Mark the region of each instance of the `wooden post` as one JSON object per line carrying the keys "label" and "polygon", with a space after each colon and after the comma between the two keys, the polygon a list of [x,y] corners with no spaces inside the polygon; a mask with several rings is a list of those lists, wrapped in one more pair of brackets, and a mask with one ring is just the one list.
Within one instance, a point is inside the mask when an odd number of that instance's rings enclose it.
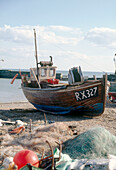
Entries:
{"label": "wooden post", "polygon": [[40,88],[41,88],[40,84],[37,78],[33,69],[32,67],[31,69],[33,74],[36,80],[39,87]]}
{"label": "wooden post", "polygon": [[107,74],[103,75],[103,95],[104,93],[103,99],[104,103],[103,104],[103,113],[105,108],[106,102],[107,95],[106,97],[107,93],[106,95],[107,89]]}
{"label": "wooden post", "polygon": [[47,124],[46,114],[44,113],[45,124]]}
{"label": "wooden post", "polygon": [[93,75],[93,79],[96,80],[96,75]]}
{"label": "wooden post", "polygon": [[30,134],[32,131],[32,119],[30,119]]}

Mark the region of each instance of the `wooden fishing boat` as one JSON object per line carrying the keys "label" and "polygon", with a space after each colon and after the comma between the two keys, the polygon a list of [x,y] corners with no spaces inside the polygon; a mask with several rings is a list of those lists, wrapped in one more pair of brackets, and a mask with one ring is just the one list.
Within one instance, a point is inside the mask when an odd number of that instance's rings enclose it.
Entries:
{"label": "wooden fishing boat", "polygon": [[[106,99],[107,77],[107,75],[103,76],[103,79],[97,80],[84,80],[84,79],[80,66],[79,67],[75,67],[69,70],[69,74],[68,75],[69,79],[67,84],[60,83],[56,78],[56,68],[57,67],[53,66],[52,57],[50,56],[51,60],[49,61],[42,61],[38,64],[37,53],[36,39],[35,37],[36,56],[36,60],[37,68],[31,68],[30,71],[30,80],[28,80],[24,77],[23,79],[22,77],[22,84],[21,86],[24,93],[29,102],[37,108],[38,110],[51,113],[54,114],[67,114],[72,112],[76,112],[76,114],[81,113],[79,112],[89,115],[99,115],[103,113],[105,108]],[[34,31],[35,36],[36,38],[36,35]],[[37,66],[40,64],[40,67]]]}
{"label": "wooden fishing boat", "polygon": [[35,88],[26,86],[23,84],[22,83],[22,88],[24,93],[26,97],[32,105],[33,104],[38,110],[42,111],[46,111],[50,113],[57,114],[66,114],[72,112],[70,111],[82,112],[88,114],[99,115],[103,113],[104,111],[106,99],[106,77],[99,81],[94,80],[92,81],[86,81],[79,85],[74,83],[74,84],[53,84],[46,83],[47,87],[46,89],[44,84],[44,88]]}

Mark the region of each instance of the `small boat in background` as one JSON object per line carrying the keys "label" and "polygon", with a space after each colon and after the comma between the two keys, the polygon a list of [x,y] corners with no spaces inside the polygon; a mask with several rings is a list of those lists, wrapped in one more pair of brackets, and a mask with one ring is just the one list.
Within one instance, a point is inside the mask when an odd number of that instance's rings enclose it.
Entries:
{"label": "small boat in background", "polygon": [[[116,102],[116,59],[115,56],[113,60],[114,60],[115,69],[115,73],[114,74],[110,74],[109,77],[110,85],[108,93],[109,99],[111,102]],[[115,55],[116,57],[116,54]]]}
{"label": "small boat in background", "polygon": [[109,92],[108,90],[109,100],[112,102],[116,102],[116,79],[115,81],[111,81],[110,83]]}
{"label": "small boat in background", "polygon": [[74,67],[69,70],[68,77],[68,83],[60,83],[60,82],[56,77],[56,66],[53,66],[53,63],[51,55],[50,57],[50,61],[41,61],[38,63],[37,51],[36,38],[36,34],[34,29],[35,43],[36,65],[38,66],[35,68],[30,68],[30,78],[23,76],[21,86],[24,93],[24,94],[30,103],[34,105],[38,110],[54,114],[67,114],[73,112],[77,114],[81,112],[83,114],[95,116],[103,113],[105,108],[106,100],[107,79],[107,75],[104,75],[102,79],[98,80],[84,80],[83,73],[82,75],[81,67]]}

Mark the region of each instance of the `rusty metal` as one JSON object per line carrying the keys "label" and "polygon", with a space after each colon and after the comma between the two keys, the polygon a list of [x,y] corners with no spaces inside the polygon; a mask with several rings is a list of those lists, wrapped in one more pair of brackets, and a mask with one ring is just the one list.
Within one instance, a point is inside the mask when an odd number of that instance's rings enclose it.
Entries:
{"label": "rusty metal", "polygon": [[62,142],[59,142],[55,141],[59,146],[60,150],[59,155],[59,161],[61,159],[62,147]]}
{"label": "rusty metal", "polygon": [[46,144],[47,142],[50,148],[50,150],[52,154],[52,165],[51,170],[55,169],[54,168],[54,156],[53,149],[50,143],[46,140]]}

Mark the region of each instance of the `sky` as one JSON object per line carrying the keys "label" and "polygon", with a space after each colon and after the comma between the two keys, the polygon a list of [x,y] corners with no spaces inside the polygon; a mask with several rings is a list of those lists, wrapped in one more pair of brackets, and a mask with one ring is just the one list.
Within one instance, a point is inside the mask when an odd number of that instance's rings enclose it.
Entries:
{"label": "sky", "polygon": [[[115,64],[113,60],[115,56],[116,50],[116,0],[0,0],[0,68],[5,69],[28,69],[36,66],[35,53],[34,38],[34,34],[33,29],[35,29],[37,37],[38,61],[44,61],[42,60],[48,61],[50,60],[49,56],[53,56],[53,63],[57,66],[58,70],[68,70],[73,67],[81,66],[82,71],[113,72],[115,71]],[[2,58],[4,61],[3,63]]]}

